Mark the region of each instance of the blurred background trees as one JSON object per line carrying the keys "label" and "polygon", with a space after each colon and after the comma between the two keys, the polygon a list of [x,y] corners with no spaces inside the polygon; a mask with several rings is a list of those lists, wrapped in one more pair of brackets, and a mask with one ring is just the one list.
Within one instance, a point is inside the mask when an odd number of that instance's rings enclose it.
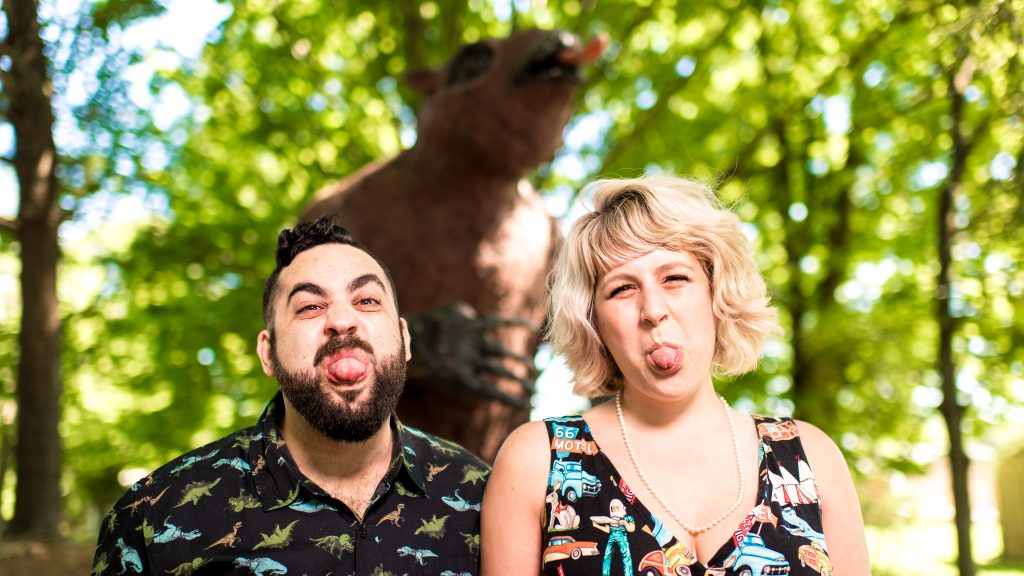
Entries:
{"label": "blurred background trees", "polygon": [[[0,208],[7,219],[0,241],[0,514],[8,521],[36,484],[21,489],[27,457],[14,458],[19,422],[38,415],[19,407],[17,391],[45,381],[16,371],[30,298],[15,283],[36,247],[21,240],[26,194],[15,177],[17,64],[11,45],[19,5],[37,5],[55,111],[56,201],[62,216],[58,292],[62,338],[50,361],[59,362],[60,420],[46,424],[62,445],[63,531],[90,540],[99,517],[130,481],[173,456],[253,421],[276,386],[261,373],[252,345],[261,326],[259,301],[278,230],[289,225],[318,188],[414,143],[417,95],[401,83],[402,72],[443,62],[460,44],[530,26],[565,28],[584,37],[608,33],[610,49],[587,79],[562,152],[532,177],[554,214],[570,221],[583,199],[576,192],[589,179],[662,170],[711,180],[744,219],[788,332],[771,344],[759,372],[722,385],[723,394],[744,410],[792,414],[821,426],[839,442],[865,489],[861,496],[870,522],[905,521],[895,503],[876,490],[889,478],[920,472],[940,454],[954,463],[963,538],[971,516],[966,504],[967,457],[994,459],[1024,442],[1024,276],[1019,226],[1024,222],[1024,1],[1013,0],[947,3],[937,0],[704,2],[575,0],[527,2],[266,0],[190,5],[182,26],[173,30],[160,2],[118,0],[71,2],[4,0],[0,152],[12,165],[0,169]],[[211,31],[194,56],[172,43],[187,31]],[[554,367],[541,380],[545,399],[569,387]],[[970,555],[961,555],[960,573],[971,574]]]}

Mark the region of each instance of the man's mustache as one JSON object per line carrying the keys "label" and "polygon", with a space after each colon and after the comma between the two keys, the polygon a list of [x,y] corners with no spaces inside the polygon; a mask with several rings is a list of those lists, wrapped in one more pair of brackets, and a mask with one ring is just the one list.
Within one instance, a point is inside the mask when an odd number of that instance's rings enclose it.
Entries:
{"label": "man's mustache", "polygon": [[346,349],[360,349],[371,355],[374,353],[371,345],[354,334],[349,334],[345,336],[333,338],[322,345],[318,350],[314,358],[314,366],[318,366],[324,359],[336,353]]}

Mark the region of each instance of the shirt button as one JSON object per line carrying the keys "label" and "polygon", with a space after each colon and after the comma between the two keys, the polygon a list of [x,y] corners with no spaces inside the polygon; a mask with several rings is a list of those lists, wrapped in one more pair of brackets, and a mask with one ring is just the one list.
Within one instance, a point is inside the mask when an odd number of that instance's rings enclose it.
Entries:
{"label": "shirt button", "polygon": [[368,535],[368,532],[366,527],[365,524],[360,524],[358,532],[358,536],[365,539]]}

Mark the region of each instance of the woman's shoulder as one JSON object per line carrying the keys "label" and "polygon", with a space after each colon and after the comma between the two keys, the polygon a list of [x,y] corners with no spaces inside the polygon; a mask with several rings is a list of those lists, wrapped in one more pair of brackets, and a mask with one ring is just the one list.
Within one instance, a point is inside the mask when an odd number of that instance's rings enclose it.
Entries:
{"label": "woman's shoulder", "polygon": [[809,462],[813,463],[818,467],[827,467],[833,469],[839,469],[846,473],[847,467],[844,456],[836,443],[831,437],[818,427],[808,422],[800,420],[793,420],[794,424],[799,430],[801,441]]}
{"label": "woman's shoulder", "polygon": [[503,463],[514,462],[518,465],[525,461],[546,461],[548,457],[548,425],[547,420],[538,420],[524,423],[512,431],[502,444],[495,458],[495,468]]}
{"label": "woman's shoulder", "polygon": [[770,442],[780,442],[797,439],[799,443],[809,450],[818,451],[839,450],[834,441],[823,431],[818,427],[806,421],[785,417],[769,416],[755,414],[751,415],[756,425],[758,436]]}
{"label": "woman's shoulder", "polygon": [[847,473],[847,466],[842,452],[830,436],[817,426],[806,421],[783,417],[757,416],[753,416],[758,434],[764,443],[771,446],[777,458],[805,460],[817,472],[842,474]]}

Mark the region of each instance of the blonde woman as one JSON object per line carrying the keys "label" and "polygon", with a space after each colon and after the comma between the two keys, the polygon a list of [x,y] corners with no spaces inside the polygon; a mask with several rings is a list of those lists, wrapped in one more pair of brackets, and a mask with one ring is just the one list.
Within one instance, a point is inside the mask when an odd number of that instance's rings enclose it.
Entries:
{"label": "blonde woman", "polygon": [[575,392],[593,398],[612,397],[583,414],[528,423],[515,431],[500,450],[485,495],[482,514],[481,547],[483,574],[642,575],[860,575],[869,573],[861,512],[847,466],[835,443],[813,425],[784,418],[752,417],[732,409],[715,391],[713,375],[739,375],[756,367],[766,337],[780,328],[737,216],[721,206],[714,193],[700,183],[663,175],[636,179],[598,181],[590,186],[595,208],[575,222],[552,273],[548,338],[575,373]]}

